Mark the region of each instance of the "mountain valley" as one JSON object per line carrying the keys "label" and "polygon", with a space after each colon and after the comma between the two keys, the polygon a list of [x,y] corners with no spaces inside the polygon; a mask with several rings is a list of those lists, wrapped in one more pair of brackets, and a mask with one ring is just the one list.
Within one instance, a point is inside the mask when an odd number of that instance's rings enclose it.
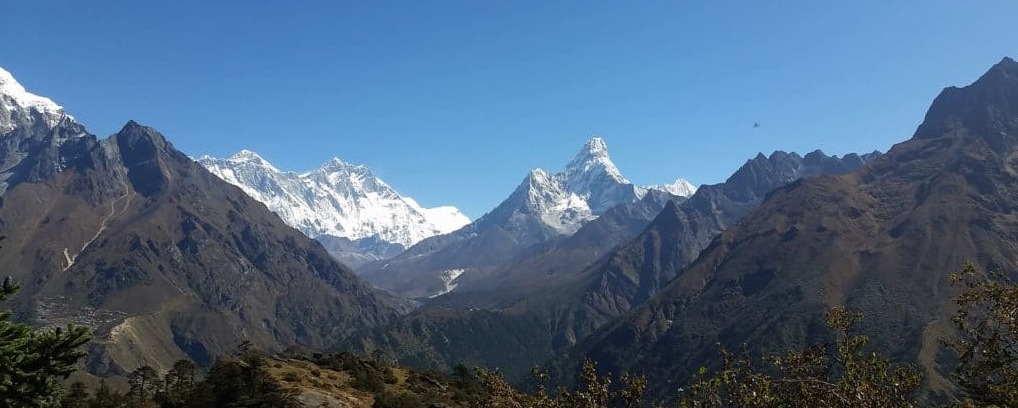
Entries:
{"label": "mountain valley", "polygon": [[[52,100],[32,94],[0,67],[0,231],[4,236],[0,266],[21,289],[8,303],[16,319],[36,327],[87,326],[93,334],[83,368],[97,376],[125,376],[146,365],[167,373],[181,359],[206,367],[257,349],[268,351],[275,381],[296,383],[303,398],[319,399],[322,369],[337,384],[371,370],[374,391],[328,392],[330,407],[385,399],[387,387],[426,396],[430,384],[447,399],[480,400],[459,395],[488,371],[468,373],[470,366],[492,370],[521,385],[535,365],[545,367],[553,385],[574,385],[587,360],[597,362],[597,372],[645,378],[648,401],[674,401],[676,389],[730,361],[718,357],[719,347],[753,356],[771,356],[838,339],[826,327],[827,311],[843,305],[864,315],[858,330],[869,335],[868,347],[898,363],[913,364],[922,375],[921,402],[950,402],[960,392],[951,371],[959,358],[942,345],[957,332],[952,322],[960,289],[948,277],[970,261],[979,271],[1000,271],[1005,278],[1018,279],[1018,62],[1006,57],[968,86],[946,88],[938,95],[911,137],[883,152],[838,155],[778,151],[749,158],[722,183],[696,186],[683,178],[666,185],[642,186],[632,183],[611,160],[604,138],[591,137],[559,173],[535,167],[500,204],[474,221],[452,206],[428,208],[397,192],[368,169],[336,158],[307,173],[280,170],[253,151],[243,150],[226,159],[186,156],[155,129],[130,121],[108,139],[97,138]],[[448,379],[427,369],[454,373]]]}

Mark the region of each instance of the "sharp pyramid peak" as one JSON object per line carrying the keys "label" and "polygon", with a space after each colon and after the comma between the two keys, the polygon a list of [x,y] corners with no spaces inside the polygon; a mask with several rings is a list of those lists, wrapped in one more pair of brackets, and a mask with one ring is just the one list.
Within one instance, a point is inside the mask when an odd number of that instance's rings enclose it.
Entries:
{"label": "sharp pyramid peak", "polygon": [[607,144],[602,137],[593,137],[586,142],[585,142],[574,158],[572,162],[580,162],[592,159],[608,159],[608,149]]}
{"label": "sharp pyramid peak", "polygon": [[596,136],[587,141],[572,160],[566,167],[566,173],[568,177],[572,177],[578,174],[582,174],[594,172],[603,172],[613,179],[620,183],[628,183],[619,170],[611,160],[609,156],[607,145],[603,138]]}
{"label": "sharp pyramid peak", "polygon": [[596,136],[590,139],[585,143],[584,148],[587,151],[594,153],[607,153],[607,145],[603,138]]}
{"label": "sharp pyramid peak", "polygon": [[151,127],[143,125],[133,120],[129,120],[116,134],[118,136],[127,136],[135,138],[147,138],[161,141],[165,144],[165,137],[155,129]]}

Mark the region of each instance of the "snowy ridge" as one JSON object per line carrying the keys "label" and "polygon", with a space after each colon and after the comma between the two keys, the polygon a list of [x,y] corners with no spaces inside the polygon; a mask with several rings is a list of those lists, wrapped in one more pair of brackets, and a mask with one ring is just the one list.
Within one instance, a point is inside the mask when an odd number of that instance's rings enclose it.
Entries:
{"label": "snowy ridge", "polygon": [[[36,95],[27,91],[14,77],[11,73],[0,67],[0,107],[4,112],[0,115],[7,116],[21,112],[28,113],[34,111],[42,115],[48,127],[53,127],[65,117],[69,117],[61,107],[48,98]],[[14,120],[3,120],[0,124],[5,132],[14,128]],[[26,117],[33,117],[29,113]]]}
{"label": "snowy ridge", "polygon": [[280,170],[254,152],[244,149],[228,159],[220,159],[204,156],[196,160],[224,180],[241,188],[253,198],[263,203],[290,225],[313,238],[324,234],[355,240],[373,238],[407,247],[431,236],[451,232],[469,223],[469,219],[454,207],[423,208],[413,199],[403,197],[364,166],[348,164],[335,157],[320,168],[304,173],[298,173]]}
{"label": "snowy ridge", "polygon": [[697,191],[697,187],[687,180],[682,178],[680,178],[673,182],[674,183],[659,185],[647,186],[646,189],[651,189],[663,191],[681,197],[690,197]]}

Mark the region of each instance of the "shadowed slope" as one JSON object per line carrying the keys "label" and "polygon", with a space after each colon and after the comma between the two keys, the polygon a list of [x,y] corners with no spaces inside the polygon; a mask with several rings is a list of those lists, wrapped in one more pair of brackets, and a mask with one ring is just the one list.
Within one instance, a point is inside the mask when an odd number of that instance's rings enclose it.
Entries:
{"label": "shadowed slope", "polygon": [[119,133],[101,142],[89,135],[74,140],[62,148],[65,169],[39,181],[16,184],[0,200],[0,230],[10,237],[0,255],[0,267],[26,284],[20,301],[22,315],[40,324],[84,323],[96,330],[96,350],[90,357],[90,369],[118,372],[146,364],[164,368],[174,360],[187,357],[206,362],[246,339],[267,350],[297,344],[318,347],[357,328],[389,322],[406,309],[405,303],[369,287],[343,266],[333,261],[321,246],[283,223],[277,216],[233,186],[222,181],[178,151],[155,131],[130,121]]}
{"label": "shadowed slope", "polygon": [[715,342],[735,349],[746,343],[753,352],[787,350],[824,337],[822,316],[827,307],[844,304],[861,309],[866,314],[861,330],[872,336],[876,347],[898,358],[918,361],[927,374],[927,387],[935,391],[948,387],[938,372],[937,340],[948,326],[954,294],[946,277],[969,259],[986,269],[1001,269],[1012,274],[1018,262],[1018,179],[1015,143],[1018,138],[1018,63],[1006,58],[971,86],[947,89],[936,99],[916,135],[854,174],[803,180],[773,193],[764,204],[714,241],[689,268],[644,306],[575,349],[571,357],[574,364],[583,356],[595,358],[607,370],[647,374],[655,396],[668,396],[678,384],[687,381],[699,364],[716,359]]}

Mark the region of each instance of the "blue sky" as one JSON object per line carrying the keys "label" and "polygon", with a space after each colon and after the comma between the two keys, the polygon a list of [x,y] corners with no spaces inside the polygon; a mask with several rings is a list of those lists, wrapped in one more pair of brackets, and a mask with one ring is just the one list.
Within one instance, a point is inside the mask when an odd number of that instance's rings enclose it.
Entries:
{"label": "blue sky", "polygon": [[638,184],[664,183],[681,176],[697,183],[719,183],[756,152],[822,150],[835,154],[884,150],[910,136],[940,88],[969,83],[1004,56],[1018,56],[1018,3],[1012,0],[960,1],[638,1],[303,1],[285,5],[274,1],[4,1],[0,18],[0,63],[32,92],[51,97],[101,137],[115,132],[130,118],[159,129],[185,154],[227,156],[243,148],[255,150],[281,168],[307,171],[334,156],[370,167],[393,187],[427,205],[452,204],[476,218],[505,198],[532,167],[559,171],[588,137],[602,134],[621,172]]}

